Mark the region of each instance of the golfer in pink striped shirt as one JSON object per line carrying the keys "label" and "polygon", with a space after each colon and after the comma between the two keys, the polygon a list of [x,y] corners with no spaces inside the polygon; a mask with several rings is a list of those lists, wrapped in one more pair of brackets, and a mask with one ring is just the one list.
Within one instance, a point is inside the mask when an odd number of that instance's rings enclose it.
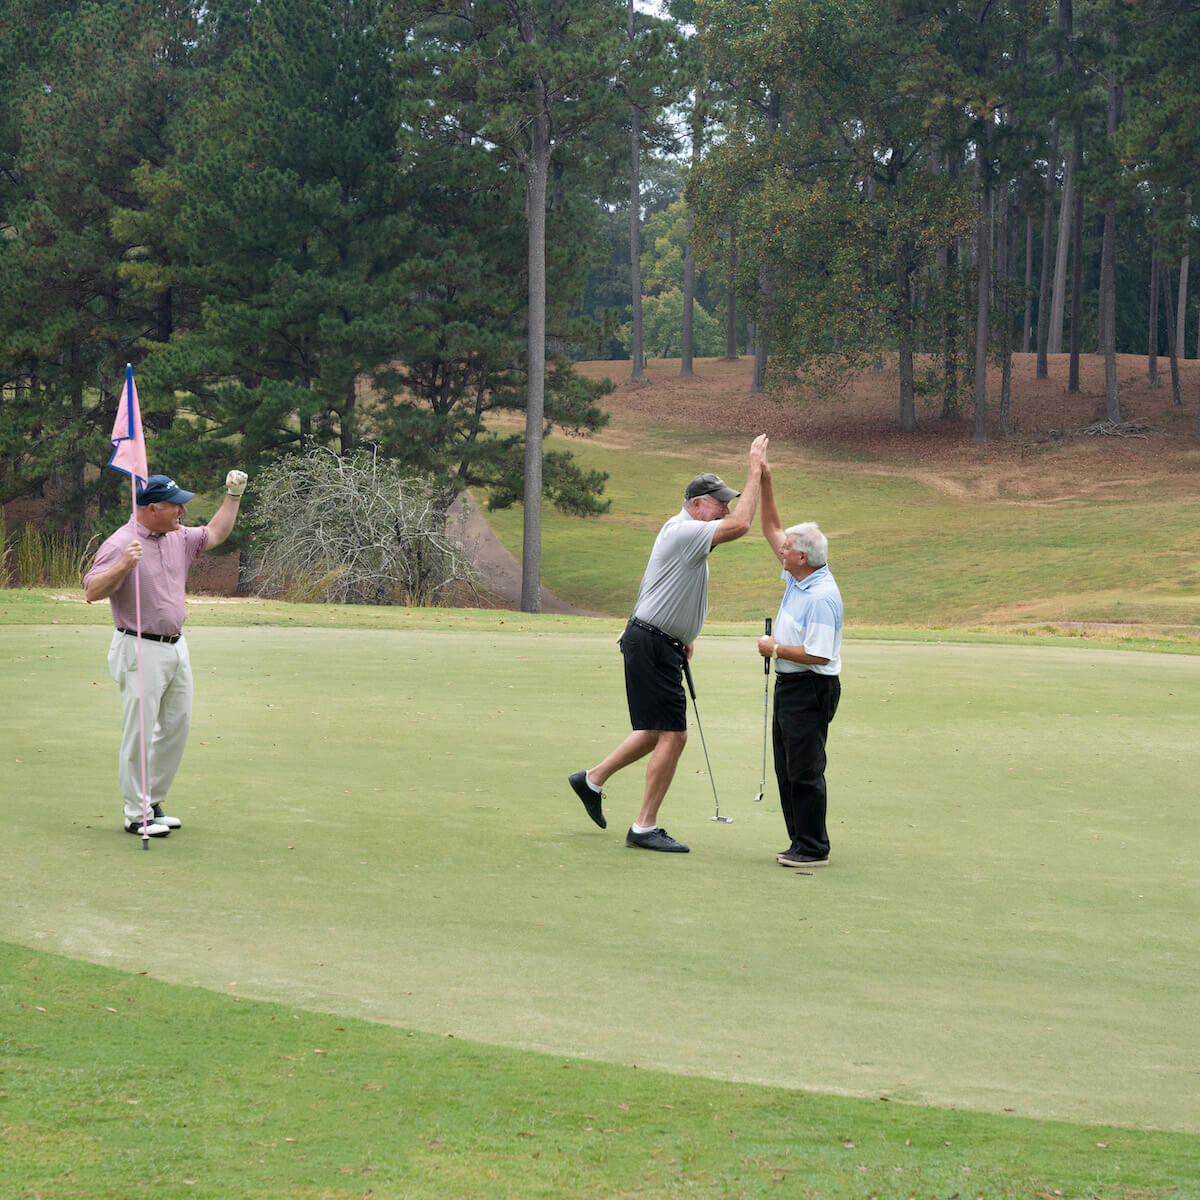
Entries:
{"label": "golfer in pink striped shirt", "polygon": [[[147,834],[158,838],[181,826],[181,820],[164,814],[163,804],[183,756],[191,720],[193,684],[187,645],[181,631],[186,617],[185,588],[188,570],[201,553],[221,545],[233,530],[248,477],[237,469],[227,474],[225,499],[207,526],[185,527],[179,524],[193,495],[164,475],[152,475],[137,490],[137,513],[101,545],[83,582],[87,603],[109,600],[115,629],[108,653],[109,672],[120,687],[123,707],[122,735],[118,774],[124,803],[124,828],[128,833],[143,834],[143,813],[148,813]],[[142,793],[140,728],[147,729],[145,802]],[[138,668],[139,632],[142,664],[140,697]],[[141,598],[134,595],[134,570]]]}

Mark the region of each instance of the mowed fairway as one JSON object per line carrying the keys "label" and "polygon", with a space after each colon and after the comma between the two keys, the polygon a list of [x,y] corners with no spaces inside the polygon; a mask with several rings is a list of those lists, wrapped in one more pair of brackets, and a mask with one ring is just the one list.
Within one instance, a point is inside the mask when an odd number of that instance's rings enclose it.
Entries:
{"label": "mowed fairway", "polygon": [[764,685],[751,627],[710,626],[693,665],[725,826],[712,823],[712,794],[695,730],[661,819],[694,853],[667,857],[623,849],[642,783],[636,767],[611,782],[606,833],[592,826],[564,782],[569,771],[596,761],[626,729],[616,621],[495,615],[454,630],[436,613],[390,630],[195,625],[189,632],[198,693],[192,739],[170,806],[186,828],[149,848],[122,832],[114,775],[118,700],[104,663],[104,626],[73,624],[64,604],[60,624],[0,627],[0,678],[6,691],[1,908],[6,940],[156,978],[478,1041],[701,1076],[998,1112],[1200,1132],[1196,855],[1195,748],[1200,730],[1200,662],[1194,657],[1075,646],[851,639],[845,648],[844,701],[830,738],[832,866],[807,877],[775,866],[783,832],[770,781],[759,806]]}

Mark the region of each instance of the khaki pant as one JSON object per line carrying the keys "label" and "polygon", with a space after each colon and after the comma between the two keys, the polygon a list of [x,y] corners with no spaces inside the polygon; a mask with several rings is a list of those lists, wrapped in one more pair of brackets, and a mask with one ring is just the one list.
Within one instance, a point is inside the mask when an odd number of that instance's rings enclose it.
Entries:
{"label": "khaki pant", "polygon": [[144,720],[148,744],[146,768],[147,790],[145,809],[150,816],[153,805],[164,802],[181,761],[188,737],[192,711],[193,683],[186,639],[170,644],[141,639],[142,678],[139,690],[138,638],[114,632],[108,656],[109,672],[121,688],[123,711],[119,774],[126,823],[141,823],[143,815],[142,783],[140,690],[144,699]]}

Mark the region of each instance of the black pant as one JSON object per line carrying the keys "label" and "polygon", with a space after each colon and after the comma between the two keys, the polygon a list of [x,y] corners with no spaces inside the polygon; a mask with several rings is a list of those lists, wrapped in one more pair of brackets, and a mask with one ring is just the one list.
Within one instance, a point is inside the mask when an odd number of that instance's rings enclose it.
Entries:
{"label": "black pant", "polygon": [[776,675],[773,727],[774,762],[783,813],[792,851],[807,857],[823,858],[829,855],[830,845],[826,826],[827,796],[825,777],[827,732],[838,706],[841,690],[839,677],[806,671]]}

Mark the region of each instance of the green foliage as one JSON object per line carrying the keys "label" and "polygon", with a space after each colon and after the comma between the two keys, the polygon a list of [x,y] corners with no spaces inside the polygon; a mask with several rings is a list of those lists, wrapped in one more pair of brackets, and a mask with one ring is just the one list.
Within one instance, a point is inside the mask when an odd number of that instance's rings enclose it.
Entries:
{"label": "green foliage", "polygon": [[[643,299],[643,340],[647,357],[678,358],[681,353],[682,338],[683,292],[673,287]],[[693,310],[694,332],[694,354],[703,357],[719,357],[725,350],[725,324],[712,316],[696,301]],[[627,351],[630,343],[630,325],[624,325],[619,332]]]}
{"label": "green foliage", "polygon": [[[0,128],[6,130],[0,201],[0,359],[0,444],[3,448],[0,499],[25,494],[49,482],[58,504],[78,534],[92,486],[85,481],[84,464],[107,462],[106,443],[127,361],[140,362],[139,338],[162,333],[168,303],[162,290],[134,297],[121,274],[121,261],[138,250],[112,228],[113,213],[131,200],[130,174],[142,162],[162,162],[169,152],[170,129],[187,86],[188,49],[195,35],[195,14],[185,3],[177,13],[147,0],[54,6],[28,1],[5,7],[0,41],[27,55],[5,79]],[[148,429],[171,416],[170,397],[142,404]],[[119,487],[115,475],[107,472],[99,483],[102,504],[114,502]]]}
{"label": "green foliage", "polygon": [[[337,4],[272,2],[258,6],[244,43],[231,52],[187,114],[185,149],[160,177],[141,175],[145,202],[156,204],[159,221],[177,212],[181,241],[176,258],[179,281],[204,297],[197,322],[163,343],[145,364],[147,384],[191,391],[191,409],[204,420],[208,440],[239,437],[244,461],[252,468],[309,439],[351,450],[359,434],[359,376],[391,358],[400,339],[401,315],[412,283],[405,262],[410,207],[390,120],[391,46],[379,27],[380,6],[370,0],[340,0]],[[137,272],[137,278],[156,280],[158,267]]]}
{"label": "green foliage", "polygon": [[936,17],[919,15],[901,4],[830,4],[820,0],[797,0],[765,10],[714,1],[698,4],[698,20],[714,69],[736,79],[741,107],[731,120],[725,139],[711,151],[688,187],[701,240],[711,261],[730,227],[736,230],[739,293],[771,347],[781,387],[800,377],[839,379],[864,366],[886,346],[915,347],[911,291],[914,274],[933,263],[940,248],[967,233],[971,201],[962,181],[929,172],[923,155],[931,140],[944,134],[957,96],[945,89],[949,63],[929,53]]}

